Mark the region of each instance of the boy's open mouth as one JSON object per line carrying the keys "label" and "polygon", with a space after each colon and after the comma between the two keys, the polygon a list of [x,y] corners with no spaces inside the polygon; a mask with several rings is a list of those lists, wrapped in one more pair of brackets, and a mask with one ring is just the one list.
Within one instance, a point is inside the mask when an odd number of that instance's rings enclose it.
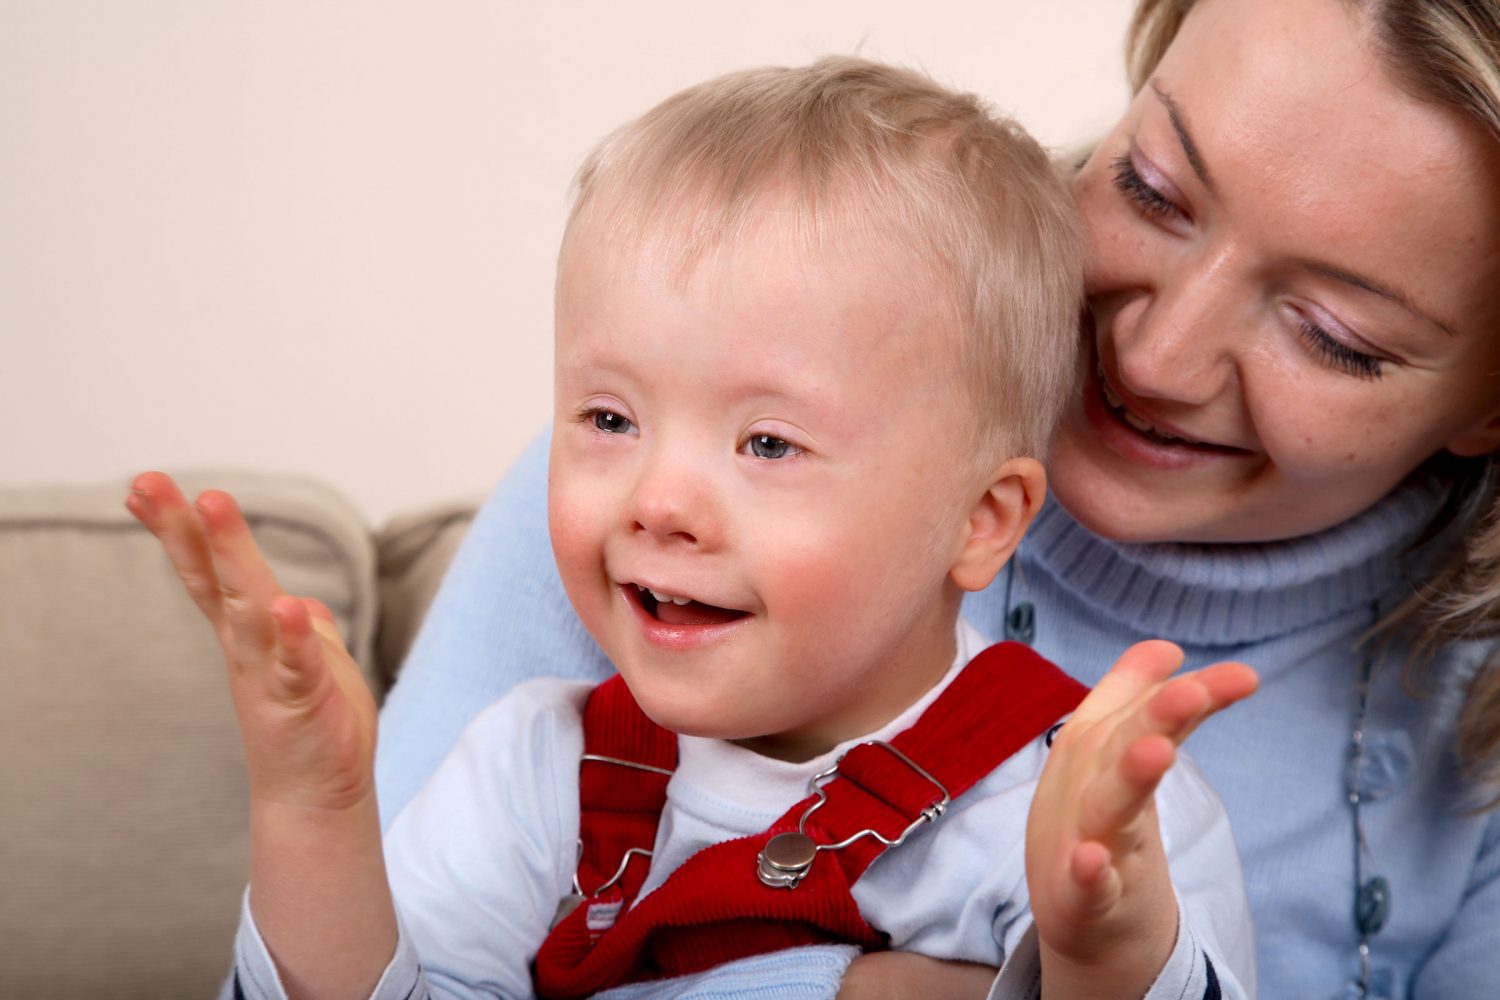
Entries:
{"label": "boy's open mouth", "polygon": [[648,616],[664,623],[674,625],[721,625],[747,617],[749,613],[742,610],[719,607],[688,598],[651,590],[639,584],[626,584],[624,588],[626,593],[639,603]]}

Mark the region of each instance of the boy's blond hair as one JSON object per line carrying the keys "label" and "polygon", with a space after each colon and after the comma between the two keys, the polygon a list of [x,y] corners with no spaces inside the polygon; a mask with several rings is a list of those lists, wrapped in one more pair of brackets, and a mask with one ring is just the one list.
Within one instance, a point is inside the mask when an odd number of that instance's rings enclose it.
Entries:
{"label": "boy's blond hair", "polygon": [[800,68],[766,68],[728,74],[682,91],[604,139],[588,156],[577,176],[562,256],[579,219],[600,217],[606,232],[657,236],[686,268],[702,254],[735,239],[754,218],[754,208],[791,193],[798,210],[788,224],[814,244],[854,222],[898,231],[897,241],[930,257],[930,272],[953,288],[952,312],[965,335],[959,391],[967,388],[977,406],[976,458],[1021,454],[1043,456],[1074,382],[1082,291],[1082,242],[1072,198],[1053,161],[1017,124],[992,114],[974,95],[951,92],[918,73],[855,58],[837,56]]}

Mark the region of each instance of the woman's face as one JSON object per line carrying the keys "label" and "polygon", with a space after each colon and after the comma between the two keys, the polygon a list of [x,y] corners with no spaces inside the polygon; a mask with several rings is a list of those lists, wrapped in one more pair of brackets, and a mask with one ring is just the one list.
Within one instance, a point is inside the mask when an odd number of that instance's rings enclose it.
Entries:
{"label": "woman's face", "polygon": [[1066,416],[1050,466],[1054,491],[1073,514],[1098,534],[1123,540],[1244,541],[1290,537],[1321,530],[1367,508],[1437,451],[1482,454],[1500,445],[1500,156],[1492,139],[1459,114],[1410,93],[1389,73],[1355,7],[1336,0],[1200,0],[1149,83],[1079,174],[1079,194],[1092,245],[1089,287],[1094,321],[1082,399]]}

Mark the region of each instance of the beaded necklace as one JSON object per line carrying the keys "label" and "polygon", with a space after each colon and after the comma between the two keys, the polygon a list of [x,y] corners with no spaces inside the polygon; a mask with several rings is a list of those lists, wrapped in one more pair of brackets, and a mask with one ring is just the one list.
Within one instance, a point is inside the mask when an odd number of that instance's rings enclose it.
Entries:
{"label": "beaded necklace", "polygon": [[[1391,889],[1387,879],[1378,875],[1365,879],[1365,863],[1371,852],[1361,819],[1363,769],[1366,763],[1364,732],[1367,721],[1370,683],[1374,668],[1373,654],[1368,652],[1361,662],[1349,753],[1348,792],[1354,844],[1354,864],[1355,886],[1354,913],[1360,969],[1353,996],[1362,1000],[1372,997],[1370,941],[1386,924],[1391,910]],[[1372,602],[1372,616],[1379,621],[1379,606]]]}

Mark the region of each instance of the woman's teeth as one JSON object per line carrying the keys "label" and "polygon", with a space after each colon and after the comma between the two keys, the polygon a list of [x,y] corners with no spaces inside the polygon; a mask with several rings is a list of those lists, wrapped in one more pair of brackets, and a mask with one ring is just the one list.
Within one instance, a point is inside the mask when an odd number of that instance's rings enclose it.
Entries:
{"label": "woman's teeth", "polygon": [[1196,444],[1191,441],[1159,430],[1127,408],[1123,400],[1117,395],[1104,375],[1101,367],[1098,373],[1104,399],[1108,409],[1130,426],[1152,441],[1162,444]]}
{"label": "woman's teeth", "polygon": [[642,592],[649,592],[659,603],[671,603],[675,605],[684,606],[691,603],[693,599],[688,597],[679,597],[654,590],[637,584],[638,589]]}

